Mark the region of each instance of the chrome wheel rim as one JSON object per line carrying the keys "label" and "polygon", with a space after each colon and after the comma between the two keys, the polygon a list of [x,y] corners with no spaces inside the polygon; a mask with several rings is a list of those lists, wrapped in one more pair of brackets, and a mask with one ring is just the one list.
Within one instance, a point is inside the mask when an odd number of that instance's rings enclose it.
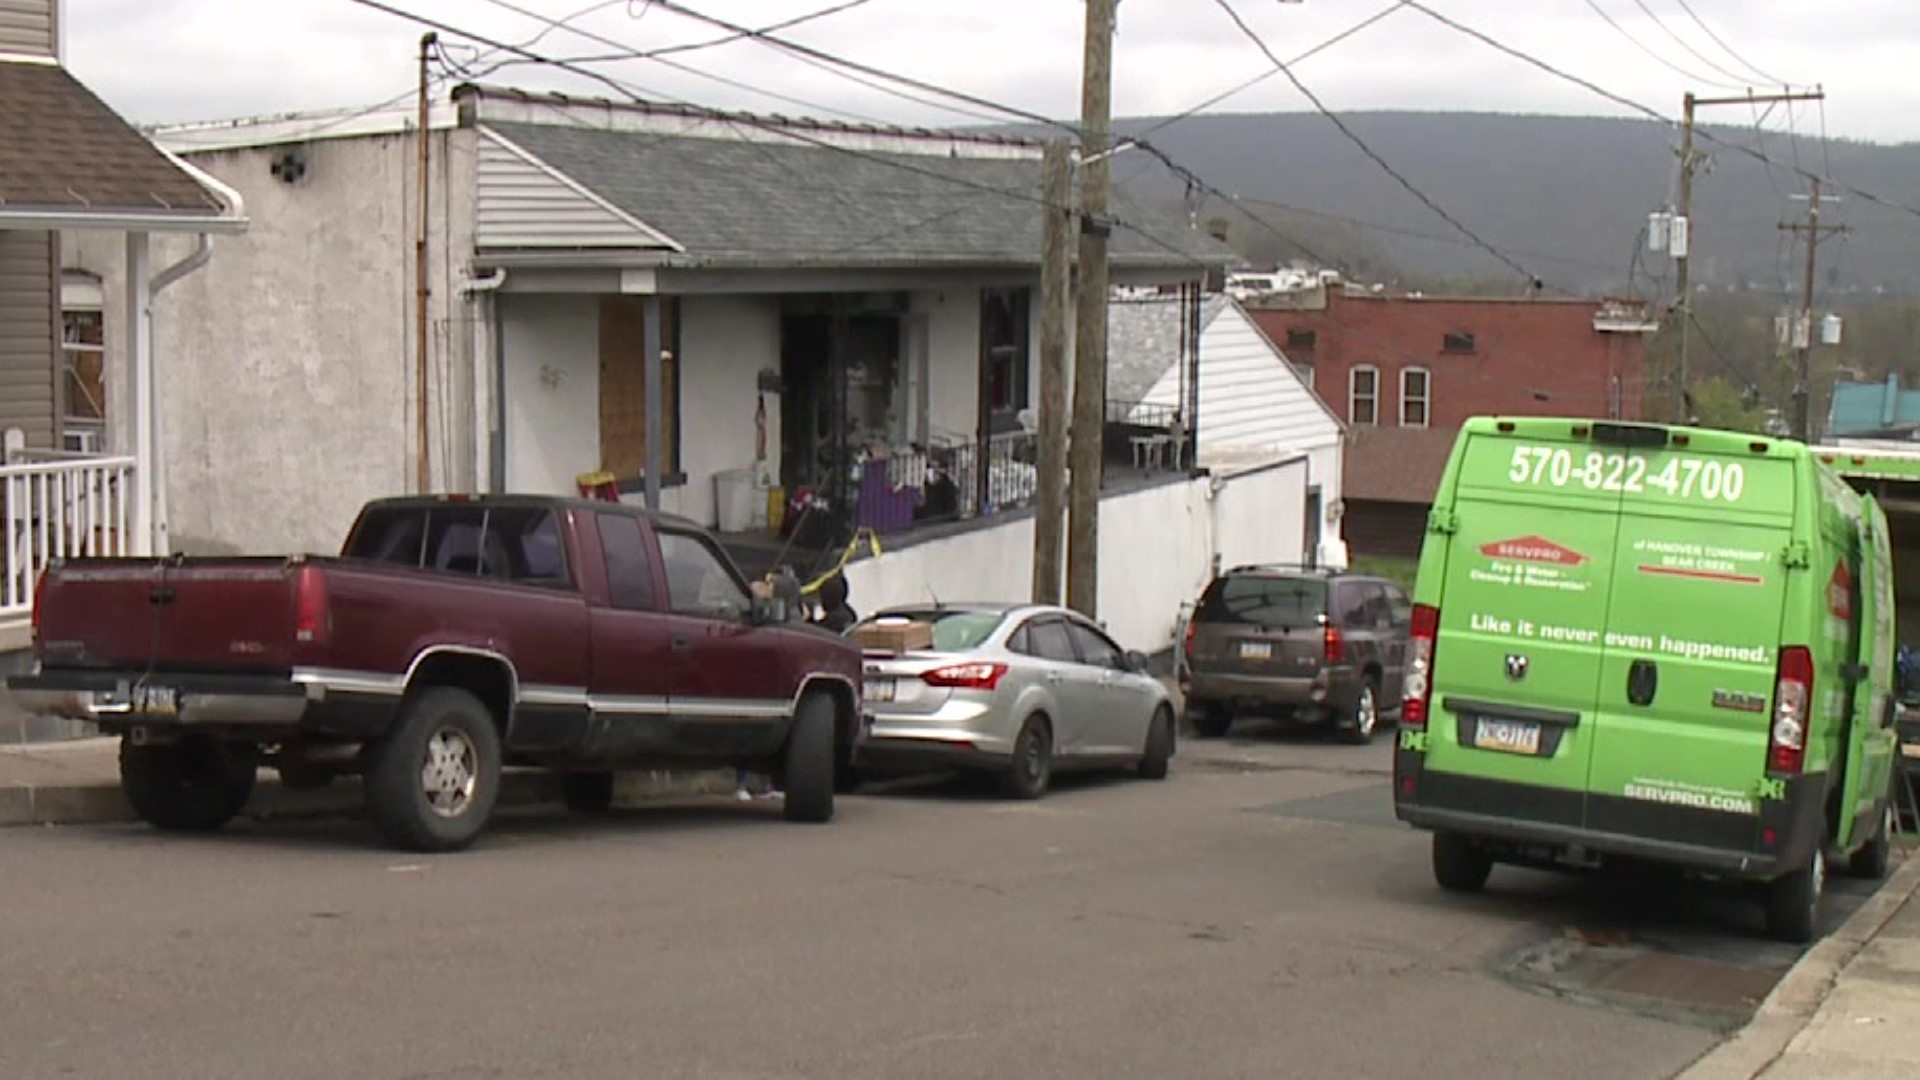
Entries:
{"label": "chrome wheel rim", "polygon": [[428,740],[421,773],[421,788],[427,804],[434,814],[442,818],[455,818],[466,812],[472,803],[479,775],[478,754],[473,742],[464,732],[453,728],[442,728]]}
{"label": "chrome wheel rim", "polygon": [[1377,723],[1377,712],[1374,694],[1370,686],[1364,686],[1356,716],[1356,728],[1361,735],[1371,735]]}

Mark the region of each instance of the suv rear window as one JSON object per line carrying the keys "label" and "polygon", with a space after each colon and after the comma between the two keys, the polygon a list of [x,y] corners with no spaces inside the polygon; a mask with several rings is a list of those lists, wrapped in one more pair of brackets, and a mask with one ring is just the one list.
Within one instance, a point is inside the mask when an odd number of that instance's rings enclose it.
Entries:
{"label": "suv rear window", "polygon": [[1256,625],[1267,628],[1297,628],[1315,624],[1326,611],[1328,584],[1323,580],[1314,578],[1243,574],[1217,580],[1202,600],[1196,619],[1203,623],[1236,623]]}

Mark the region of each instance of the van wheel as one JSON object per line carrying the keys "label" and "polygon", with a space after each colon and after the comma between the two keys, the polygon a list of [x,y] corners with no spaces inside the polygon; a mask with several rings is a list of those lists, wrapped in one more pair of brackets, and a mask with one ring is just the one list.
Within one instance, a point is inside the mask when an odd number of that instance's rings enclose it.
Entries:
{"label": "van wheel", "polygon": [[1768,883],[1766,903],[1766,922],[1768,933],[1777,940],[1797,944],[1810,942],[1816,934],[1819,901],[1824,888],[1826,868],[1824,851],[1817,845],[1809,863],[1806,867]]}
{"label": "van wheel", "polygon": [[1338,728],[1342,741],[1354,745],[1365,745],[1371,743],[1379,721],[1378,703],[1375,677],[1369,675],[1362,685],[1359,700],[1347,722]]}
{"label": "van wheel", "polygon": [[243,809],[255,786],[259,761],[258,749],[250,744],[225,744],[200,735],[169,744],[136,745],[123,738],[119,752],[120,784],[129,804],[143,821],[163,831],[208,832],[219,830]]}
{"label": "van wheel", "polygon": [[1204,738],[1221,738],[1227,735],[1233,723],[1233,715],[1226,707],[1218,705],[1206,705],[1200,707],[1195,723],[1197,733]]}
{"label": "van wheel", "polygon": [[782,768],[784,793],[783,815],[789,822],[822,823],[831,821],[835,810],[836,770],[834,741],[836,704],[827,694],[812,692],[804,696],[795,711]]}
{"label": "van wheel", "polygon": [[1889,870],[1891,858],[1891,835],[1895,827],[1895,811],[1890,801],[1883,811],[1881,823],[1874,837],[1851,856],[1848,866],[1848,873],[1854,877],[1877,881],[1885,878]]}
{"label": "van wheel", "polygon": [[599,814],[610,810],[614,801],[615,778],[612,772],[563,773],[561,780],[563,799],[567,808],[573,812],[585,814]]}
{"label": "van wheel", "polygon": [[434,687],[413,695],[403,707],[393,729],[370,747],[365,777],[366,797],[371,818],[389,843],[406,851],[441,852],[466,848],[488,822],[499,794],[502,753],[494,716],[472,693],[454,687]]}
{"label": "van wheel", "polygon": [[1466,838],[1453,833],[1435,832],[1432,843],[1432,865],[1436,881],[1446,892],[1471,893],[1480,891],[1489,879],[1493,863],[1490,857]]}

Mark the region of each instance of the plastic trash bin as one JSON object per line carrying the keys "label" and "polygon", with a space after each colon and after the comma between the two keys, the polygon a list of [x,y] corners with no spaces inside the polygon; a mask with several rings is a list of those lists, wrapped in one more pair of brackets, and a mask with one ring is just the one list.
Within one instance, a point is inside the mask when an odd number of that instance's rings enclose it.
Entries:
{"label": "plastic trash bin", "polygon": [[754,526],[754,503],[756,495],[753,470],[747,468],[721,470],[714,476],[716,508],[719,531],[731,533],[746,532]]}

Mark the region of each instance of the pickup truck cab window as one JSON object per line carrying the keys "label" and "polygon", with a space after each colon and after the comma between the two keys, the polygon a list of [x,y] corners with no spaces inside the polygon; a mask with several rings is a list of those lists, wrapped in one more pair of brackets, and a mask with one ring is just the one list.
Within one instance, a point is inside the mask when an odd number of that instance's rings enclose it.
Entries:
{"label": "pickup truck cab window", "polygon": [[611,603],[614,608],[632,611],[657,611],[652,562],[639,520],[631,515],[602,513],[595,515],[603,552]]}
{"label": "pickup truck cab window", "polygon": [[690,534],[661,530],[657,532],[668,583],[670,609],[675,614],[728,619],[743,619],[752,611],[750,594],[717,551],[704,539]]}
{"label": "pickup truck cab window", "polygon": [[346,556],[461,575],[484,577],[525,585],[564,589],[572,585],[560,523],[551,509],[539,506],[483,507],[478,505],[422,508],[406,507],[369,511],[352,538]]}

